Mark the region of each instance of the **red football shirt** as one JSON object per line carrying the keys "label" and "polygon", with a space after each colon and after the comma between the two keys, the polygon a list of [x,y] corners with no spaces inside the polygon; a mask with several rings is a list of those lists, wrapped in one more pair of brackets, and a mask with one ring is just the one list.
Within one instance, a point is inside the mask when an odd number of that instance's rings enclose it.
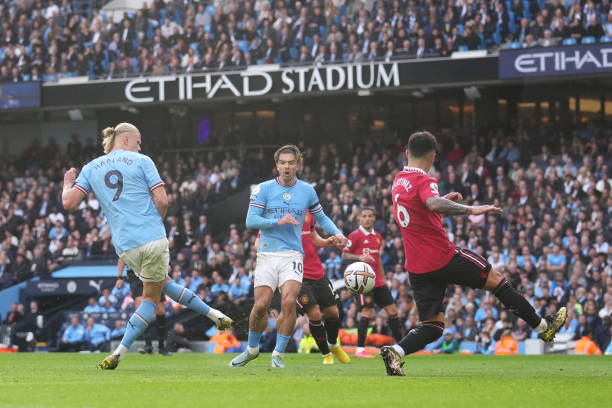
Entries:
{"label": "red football shirt", "polygon": [[313,216],[307,211],[302,229],[302,245],[304,253],[303,266],[304,273],[303,277],[306,279],[318,280],[324,278],[324,269],[318,255],[317,250],[312,241],[311,234],[315,227],[315,221]]}
{"label": "red football shirt", "polygon": [[380,250],[382,243],[382,238],[381,234],[373,230],[369,232],[361,226],[349,234],[347,246],[343,250],[343,252],[359,255],[364,255],[368,254],[374,258],[374,262],[370,262],[369,264],[373,269],[376,275],[375,287],[379,287],[386,284],[385,277],[381,272],[380,261]]}
{"label": "red football shirt", "polygon": [[395,178],[392,188],[392,193],[394,217],[401,231],[405,253],[405,267],[407,271],[417,274],[431,272],[441,268],[449,263],[454,254],[456,246],[449,240],[446,233],[442,227],[442,218],[440,214],[433,212],[426,207],[425,202],[430,196],[439,196],[437,180],[427,175],[421,168],[405,167]]}

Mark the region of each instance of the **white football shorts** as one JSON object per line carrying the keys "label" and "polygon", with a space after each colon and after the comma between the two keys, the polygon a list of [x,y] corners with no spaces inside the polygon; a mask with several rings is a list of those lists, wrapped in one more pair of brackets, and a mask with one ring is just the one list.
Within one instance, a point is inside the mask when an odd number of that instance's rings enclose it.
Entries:
{"label": "white football shorts", "polygon": [[287,280],[293,280],[301,283],[303,278],[303,253],[296,251],[279,251],[277,252],[258,252],[257,255],[256,267],[254,273],[254,287],[267,286],[274,290],[281,287]]}
{"label": "white football shorts", "polygon": [[170,260],[168,238],[165,237],[149,242],[139,247],[133,248],[118,255],[135,273],[143,282],[159,282],[165,280],[168,274],[168,266]]}

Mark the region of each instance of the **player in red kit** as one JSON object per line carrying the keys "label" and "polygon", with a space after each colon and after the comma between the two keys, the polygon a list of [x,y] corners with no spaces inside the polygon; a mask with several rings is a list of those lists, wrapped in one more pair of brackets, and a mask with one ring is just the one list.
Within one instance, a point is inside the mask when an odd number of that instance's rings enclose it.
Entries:
{"label": "player in red kit", "polygon": [[359,295],[361,310],[361,316],[358,326],[358,342],[355,357],[372,358],[374,357],[367,353],[364,348],[368,328],[370,321],[374,316],[374,304],[384,308],[388,316],[388,323],[393,336],[398,342],[401,338],[401,324],[398,314],[398,308],[386,283],[384,272],[380,258],[383,242],[381,234],[374,231],[375,213],[374,207],[363,207],[360,212],[359,221],[360,226],[349,235],[347,246],[343,249],[342,260],[348,262],[367,262],[376,273],[375,287],[370,293]]}
{"label": "player in red kit", "polygon": [[486,260],[473,252],[457,247],[451,243],[442,227],[442,216],[493,214],[502,214],[502,209],[490,205],[470,206],[459,204],[462,199],[461,194],[454,192],[440,198],[437,180],[427,175],[435,160],[438,144],[436,138],[429,132],[424,131],[411,134],[405,154],[409,164],[397,174],[392,186],[392,197],[395,220],[401,230],[406,260],[405,267],[408,272],[421,324],[412,330],[396,345],[383,347],[381,351],[388,375],[404,376],[402,358],[406,355],[418,351],[441,336],[444,328],[443,298],[447,285],[453,284],[491,291],[506,308],[527,322],[545,342],[553,341],[555,335],[565,322],[567,312],[565,307],[560,308],[556,315],[544,318],[540,317],[526,299],[516,291],[500,272],[492,268]]}
{"label": "player in red kit", "polygon": [[[343,363],[350,363],[350,358],[337,343],[338,333],[340,325],[338,308],[336,304],[336,298],[330,282],[325,276],[324,269],[315,248],[336,246],[337,242],[335,237],[324,239],[318,234],[315,228],[315,219],[308,211],[302,229],[302,245],[304,253],[303,267],[304,271],[301,291],[296,300],[298,313],[306,314],[309,320],[309,328],[324,358],[322,364],[333,364],[334,360],[331,352]],[[321,321],[324,315],[324,322]]]}

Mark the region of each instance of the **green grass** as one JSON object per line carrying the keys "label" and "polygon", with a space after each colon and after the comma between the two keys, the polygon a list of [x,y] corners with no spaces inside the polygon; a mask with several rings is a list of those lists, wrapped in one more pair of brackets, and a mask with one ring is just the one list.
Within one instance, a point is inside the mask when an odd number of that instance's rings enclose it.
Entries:
{"label": "green grass", "polygon": [[349,365],[322,366],[320,355],[289,355],[285,357],[287,369],[270,369],[270,354],[264,354],[244,368],[228,368],[231,355],[180,354],[169,357],[129,354],[116,371],[99,371],[94,366],[105,355],[93,354],[18,354],[0,355],[0,407],[148,407],[183,408],[200,407],[247,408],[263,406],[296,408],[307,407],[476,407],[596,407],[610,406],[610,391],[612,384],[612,357],[588,356],[530,356],[508,357],[482,356],[413,356],[406,359],[406,377],[387,377],[381,359],[355,360]]}

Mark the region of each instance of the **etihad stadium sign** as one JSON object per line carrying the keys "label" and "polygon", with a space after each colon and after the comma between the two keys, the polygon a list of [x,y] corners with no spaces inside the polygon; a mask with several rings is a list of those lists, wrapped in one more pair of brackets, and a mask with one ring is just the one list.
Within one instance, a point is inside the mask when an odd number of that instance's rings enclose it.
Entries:
{"label": "etihad stadium sign", "polygon": [[248,71],[232,74],[218,73],[140,78],[128,82],[125,87],[125,96],[128,101],[135,103],[161,102],[166,100],[166,95],[171,93],[177,100],[210,99],[220,95],[239,97],[262,96],[272,92],[284,94],[322,92],[357,89],[361,90],[385,87],[397,87],[401,86],[398,64],[373,63],[366,65],[330,65],[322,67],[290,67],[271,73],[260,70]]}
{"label": "etihad stadium sign", "polygon": [[334,64],[318,66],[255,66],[245,70],[205,72],[167,76],[155,76],[64,84],[44,84],[42,91],[42,108],[84,107],[153,104],[161,104],[169,102],[195,102],[202,103],[226,100],[242,100],[288,96],[297,97],[307,97],[331,94],[355,94],[366,91],[415,89],[470,85],[497,81],[497,56],[488,56],[479,58],[453,59],[443,58],[400,60],[388,62],[369,62],[350,64]]}

